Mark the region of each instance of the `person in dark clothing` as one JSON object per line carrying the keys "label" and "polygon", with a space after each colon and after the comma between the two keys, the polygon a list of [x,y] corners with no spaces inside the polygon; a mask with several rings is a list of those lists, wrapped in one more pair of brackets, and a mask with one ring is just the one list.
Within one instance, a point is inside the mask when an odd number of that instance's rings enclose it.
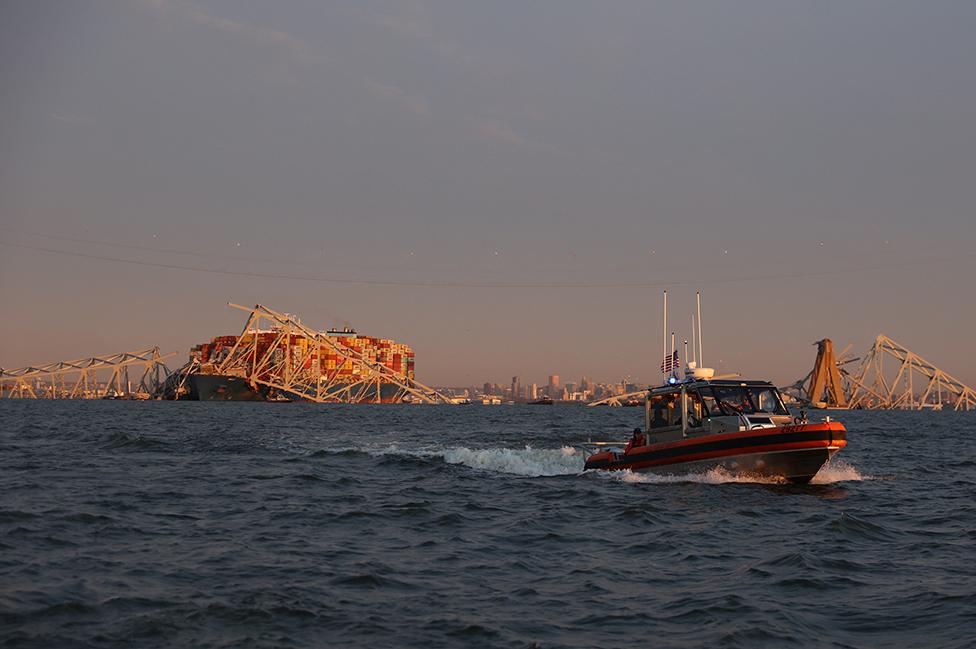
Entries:
{"label": "person in dark clothing", "polygon": [[653,405],[654,417],[651,427],[656,428],[665,427],[671,425],[669,420],[670,416],[670,410],[673,406],[673,398],[669,396],[657,399]]}
{"label": "person in dark clothing", "polygon": [[630,451],[631,449],[644,446],[647,444],[645,435],[640,428],[635,428],[633,432],[632,438],[625,447],[625,453]]}

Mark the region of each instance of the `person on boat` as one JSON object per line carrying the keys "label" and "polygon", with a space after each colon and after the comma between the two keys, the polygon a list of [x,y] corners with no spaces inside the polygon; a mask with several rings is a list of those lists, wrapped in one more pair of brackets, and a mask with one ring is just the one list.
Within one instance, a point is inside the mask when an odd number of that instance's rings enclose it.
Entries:
{"label": "person on boat", "polygon": [[746,393],[742,393],[737,395],[730,395],[730,399],[721,399],[720,402],[726,408],[734,413],[741,414],[747,414],[752,412],[753,408]]}
{"label": "person on boat", "polygon": [[670,425],[670,409],[673,408],[673,399],[669,396],[665,396],[656,398],[653,408],[654,412],[651,428],[656,428],[665,427]]}
{"label": "person on boat", "polygon": [[690,394],[687,402],[688,406],[687,415],[688,426],[692,428],[697,428],[702,426],[701,411],[701,401],[698,399],[696,394],[693,398]]}
{"label": "person on boat", "polygon": [[748,396],[744,393],[742,393],[739,398],[738,411],[745,414],[750,414],[754,412],[754,408]]}
{"label": "person on boat", "polygon": [[635,448],[643,446],[647,444],[645,435],[640,428],[635,428],[633,432],[632,438],[625,447],[624,453],[626,453]]}

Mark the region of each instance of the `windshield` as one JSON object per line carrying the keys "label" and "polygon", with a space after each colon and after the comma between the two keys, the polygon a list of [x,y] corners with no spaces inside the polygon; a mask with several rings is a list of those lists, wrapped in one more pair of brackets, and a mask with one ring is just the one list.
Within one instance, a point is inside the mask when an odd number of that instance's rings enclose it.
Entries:
{"label": "windshield", "polygon": [[747,388],[736,386],[713,386],[712,389],[719,405],[726,414],[750,414],[756,411]]}
{"label": "windshield", "polygon": [[709,388],[702,388],[699,392],[705,414],[709,416],[719,416],[723,414],[716,401],[715,397]]}
{"label": "windshield", "polygon": [[756,404],[758,411],[774,414],[785,415],[788,413],[781,400],[776,389],[771,387],[765,388],[760,388],[754,387],[750,389],[753,402]]}
{"label": "windshield", "polygon": [[753,414],[757,412],[784,415],[788,413],[781,401],[775,388],[769,387],[719,386],[711,386],[718,404],[726,414]]}

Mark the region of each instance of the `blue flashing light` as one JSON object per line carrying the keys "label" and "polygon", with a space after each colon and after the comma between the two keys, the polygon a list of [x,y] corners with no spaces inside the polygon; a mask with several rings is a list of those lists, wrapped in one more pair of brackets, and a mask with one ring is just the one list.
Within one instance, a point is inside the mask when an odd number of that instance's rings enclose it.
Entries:
{"label": "blue flashing light", "polygon": [[675,376],[671,376],[670,378],[669,376],[668,383],[672,385],[673,385],[677,383],[677,379]]}

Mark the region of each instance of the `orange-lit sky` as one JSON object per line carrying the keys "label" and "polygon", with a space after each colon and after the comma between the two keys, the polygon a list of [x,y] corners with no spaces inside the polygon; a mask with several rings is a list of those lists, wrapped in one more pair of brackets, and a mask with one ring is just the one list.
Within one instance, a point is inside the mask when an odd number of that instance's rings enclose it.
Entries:
{"label": "orange-lit sky", "polygon": [[862,353],[882,331],[970,384],[976,384],[974,278],[976,274],[976,4],[961,2],[383,2],[104,1],[81,3],[2,3],[0,20],[0,366],[12,367],[155,345],[184,354],[191,344],[240,329],[244,318],[224,303],[261,303],[296,314],[315,327],[351,324],[364,332],[410,343],[417,352],[418,379],[435,384],[543,382],[551,372],[567,380],[657,380],[661,352],[660,295],[669,287],[674,327],[686,337],[696,288],[702,289],[706,364],[784,383],[808,372],[822,336]]}

